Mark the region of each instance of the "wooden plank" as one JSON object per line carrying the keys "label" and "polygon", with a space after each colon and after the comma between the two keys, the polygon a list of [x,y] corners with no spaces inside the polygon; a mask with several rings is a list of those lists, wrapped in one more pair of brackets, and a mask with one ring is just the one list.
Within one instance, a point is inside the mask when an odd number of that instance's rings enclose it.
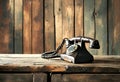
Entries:
{"label": "wooden plank", "polygon": [[[95,9],[94,1],[96,0],[87,1],[89,0],[84,0],[84,35],[88,37],[95,38],[96,35],[95,34],[96,30],[95,32],[95,23],[94,25],[95,21],[94,19],[95,19],[93,14],[94,12],[94,7]],[[96,54],[96,50],[92,49],[89,49],[89,44],[86,44],[88,50],[91,54],[95,55]]]}
{"label": "wooden plank", "polygon": [[74,0],[62,0],[62,9],[63,23],[63,38],[70,38],[74,36]]}
{"label": "wooden plank", "polygon": [[100,54],[104,55],[108,53],[107,52],[108,47],[106,46],[108,46],[107,37],[107,0],[95,0],[95,12],[96,10],[95,14],[96,12],[95,19],[96,23],[95,21],[96,25],[96,39],[99,40],[100,45],[100,49],[98,49],[96,54],[100,55]]}
{"label": "wooden plank", "polygon": [[120,75],[120,74],[52,74],[51,82],[119,82],[120,78],[119,79]]}
{"label": "wooden plank", "polygon": [[88,1],[89,0],[84,0],[84,35],[89,37],[94,38],[95,33],[94,24],[94,18],[93,14],[94,10],[94,0]]}
{"label": "wooden plank", "polygon": [[54,12],[53,8],[54,4],[53,5],[53,0],[45,0],[45,51],[50,51],[55,49],[55,34],[54,21]]}
{"label": "wooden plank", "polygon": [[0,39],[1,37],[0,44],[0,53],[13,53],[13,0],[3,0],[5,1],[1,0],[0,3]]}
{"label": "wooden plank", "polygon": [[10,12],[10,21],[9,28],[10,32],[9,33],[10,37],[10,41],[9,46],[10,52],[8,53],[14,53],[14,13],[15,15],[14,10],[14,5],[15,7],[14,2],[14,0],[9,0]]}
{"label": "wooden plank", "polygon": [[22,0],[15,0],[15,24],[14,35],[15,33],[14,38],[14,40],[15,44],[14,42],[15,46],[15,53],[22,53],[23,52],[22,49],[22,29],[23,31],[22,24],[22,15],[23,17],[22,12],[23,14],[22,9]]}
{"label": "wooden plank", "polygon": [[108,20],[109,24],[108,22],[109,26],[109,54],[112,54],[119,55],[120,51],[120,42],[119,44],[120,40],[120,31],[119,33],[120,29],[119,26],[120,28],[120,4],[119,6],[120,0],[109,0],[109,19]]}
{"label": "wooden plank", "polygon": [[44,72],[60,72],[77,73],[104,73],[108,74],[112,73],[116,74],[114,73],[120,74],[120,56],[100,56],[102,57],[98,56],[95,57],[95,61],[92,63],[81,64],[77,64],[69,63],[60,59],[61,58],[51,59],[45,59],[41,58],[41,55],[24,55],[14,54],[16,55],[12,54],[8,54],[6,55],[0,55],[0,73],[5,73],[9,72],[14,73],[27,73],[25,72],[29,73]]}
{"label": "wooden plank", "polygon": [[32,53],[39,53],[43,52],[44,47],[43,46],[43,40],[44,42],[43,35],[44,31],[43,30],[43,0],[32,0]]}
{"label": "wooden plank", "polygon": [[33,76],[33,82],[49,82],[51,81],[47,81],[47,74],[43,73],[35,73]]}
{"label": "wooden plank", "polygon": [[33,77],[32,76],[34,75],[30,74],[0,74],[0,82],[33,82]]}
{"label": "wooden plank", "polygon": [[113,36],[115,35],[113,35],[114,27],[115,27],[113,21],[114,23],[114,18],[113,14],[114,16],[113,10],[114,12],[113,1],[114,0],[109,0],[108,5],[108,28],[109,34],[108,32],[109,36],[108,34],[109,39],[108,37],[109,41],[109,46],[108,44],[109,50],[109,51],[110,56],[113,52],[113,46],[114,40]]}
{"label": "wooden plank", "polygon": [[60,45],[63,39],[63,34],[62,21],[63,21],[62,14],[62,0],[54,0],[54,4],[55,2],[54,6],[55,12],[54,10],[55,16],[55,24],[56,38],[56,48]]}
{"label": "wooden plank", "polygon": [[23,53],[27,54],[25,53],[30,54],[32,49],[31,43],[32,41],[31,42],[32,37],[31,36],[32,32],[31,23],[32,22],[31,18],[32,14],[31,15],[32,11],[32,8],[31,10],[32,6],[31,3],[33,2],[30,0],[22,0],[24,1],[23,4],[24,2],[23,9],[23,50],[24,48]]}
{"label": "wooden plank", "polygon": [[[22,58],[27,57],[34,58],[35,57],[39,57],[37,58],[44,59],[42,58],[41,58],[41,54],[37,54],[33,55],[31,54],[25,55],[19,54],[21,55],[17,54],[9,54],[3,55],[5,54],[0,54],[0,58],[4,57],[7,58],[7,57],[10,58],[8,57],[12,58],[17,57],[17,58],[21,57],[19,58],[24,57]],[[103,59],[107,59],[107,58],[111,60],[115,58],[117,59],[120,58],[120,56],[118,55],[114,56],[116,55],[109,55],[109,57],[106,53],[106,55],[94,55],[95,59],[98,58],[102,60]],[[55,60],[53,59],[57,60],[57,58],[54,58],[50,60]],[[59,58],[58,57],[58,59],[59,59]],[[46,59],[45,58],[45,60],[46,60]],[[116,61],[116,60],[115,59],[115,61]]]}
{"label": "wooden plank", "polygon": [[84,31],[83,24],[83,4],[84,6],[83,0],[75,0],[75,36],[83,36]]}
{"label": "wooden plank", "polygon": [[[62,31],[63,35],[63,38],[70,38],[74,36],[75,35],[74,30],[75,32],[74,23],[74,0],[62,0],[62,14],[63,20],[62,18],[63,22],[62,20],[63,24],[63,28],[62,26],[63,30],[63,33]],[[62,53],[64,53],[66,50],[65,45],[62,49]]]}

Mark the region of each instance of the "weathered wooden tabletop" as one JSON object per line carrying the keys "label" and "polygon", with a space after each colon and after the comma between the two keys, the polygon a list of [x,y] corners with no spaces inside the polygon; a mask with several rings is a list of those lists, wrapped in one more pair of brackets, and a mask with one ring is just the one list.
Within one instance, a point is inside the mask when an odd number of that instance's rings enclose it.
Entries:
{"label": "weathered wooden tabletop", "polygon": [[5,73],[5,72],[9,73],[7,72],[24,73],[28,73],[45,72],[64,72],[73,73],[71,72],[77,73],[75,72],[81,73],[79,72],[86,73],[120,73],[120,56],[94,56],[95,60],[93,63],[81,64],[77,64],[69,63],[60,59],[61,58],[51,59],[44,59],[40,57],[42,56],[37,54],[35,55],[26,55],[18,54],[20,55],[14,54],[15,55],[11,54],[4,54],[0,55],[0,72]]}

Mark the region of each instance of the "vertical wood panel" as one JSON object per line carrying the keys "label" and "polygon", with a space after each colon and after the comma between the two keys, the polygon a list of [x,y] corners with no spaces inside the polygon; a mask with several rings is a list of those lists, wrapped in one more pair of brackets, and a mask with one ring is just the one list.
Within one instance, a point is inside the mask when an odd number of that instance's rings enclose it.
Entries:
{"label": "vertical wood panel", "polygon": [[109,22],[108,20],[109,24],[109,54],[116,54],[114,55],[120,54],[120,4],[119,6],[120,0],[109,0]]}
{"label": "vertical wood panel", "polygon": [[[63,24],[62,22],[63,26],[63,38],[70,38],[74,36],[75,35],[74,30],[75,32],[74,25],[74,0],[62,0],[62,14],[63,20],[62,18],[63,22],[62,20]],[[62,49],[62,53],[64,53],[66,50],[65,45]]]}
{"label": "vertical wood panel", "polygon": [[9,0],[10,14],[10,20],[9,29],[10,33],[9,31],[10,40],[9,47],[10,52],[8,53],[14,53],[14,8],[15,4],[14,6],[14,0]]}
{"label": "vertical wood panel", "polygon": [[74,36],[74,0],[62,0],[62,9],[63,23],[63,38],[69,38]]}
{"label": "vertical wood panel", "polygon": [[84,32],[85,36],[92,37],[90,38],[94,38],[94,32],[95,34],[94,25],[94,18],[93,14],[94,10],[94,0],[88,1],[89,0],[84,0]]}
{"label": "vertical wood panel", "polygon": [[55,2],[54,3],[55,17],[55,23],[56,37],[56,49],[61,43],[63,38],[63,34],[62,21],[63,21],[62,18],[62,0],[54,0]]}
{"label": "vertical wood panel", "polygon": [[108,34],[109,40],[109,54],[113,54],[113,50],[112,48],[114,41],[113,34],[114,26],[114,22],[113,24],[114,20],[114,16],[112,15],[114,15],[113,11],[114,13],[113,5],[113,1],[115,0],[109,0],[108,5],[108,18],[109,16],[108,21],[108,28],[109,34],[108,32],[109,36]]}
{"label": "vertical wood panel", "polygon": [[43,35],[44,31],[43,30],[43,0],[32,0],[32,53],[39,53],[43,52],[43,40],[44,42]]}
{"label": "vertical wood panel", "polygon": [[84,29],[83,26],[83,0],[75,0],[75,36],[83,36],[83,32],[84,34],[83,29]]}
{"label": "vertical wood panel", "polygon": [[0,53],[13,53],[13,17],[12,19],[13,15],[13,1],[11,0],[0,0],[0,39],[1,37],[0,44]]}
{"label": "vertical wood panel", "polygon": [[15,0],[15,28],[14,33],[15,35],[14,36],[15,40],[14,38],[15,42],[14,40],[15,44],[14,42],[15,46],[15,53],[22,53],[22,29],[23,31],[22,26],[22,15],[23,17],[22,12],[23,14],[22,9],[22,0]]}
{"label": "vertical wood panel", "polygon": [[53,7],[54,9],[53,4],[54,6],[53,1],[54,0],[45,0],[45,51],[50,51],[55,49],[55,35],[54,22],[54,12]]}
{"label": "vertical wood panel", "polygon": [[[94,23],[95,22],[94,19],[94,14],[93,16],[95,6],[94,5],[94,0],[89,0],[91,1],[85,0],[84,1],[84,35],[88,37],[94,38],[95,34]],[[92,49],[89,49],[89,45],[88,47],[89,43],[87,46],[87,48],[91,54],[94,54],[92,55],[96,54],[96,50]]]}
{"label": "vertical wood panel", "polygon": [[24,49],[23,53],[27,54],[25,53],[30,54],[31,52],[32,47],[31,44],[31,30],[32,32],[31,28],[32,30],[31,25],[31,20],[32,22],[31,17],[32,13],[31,15],[32,12],[31,11],[32,6],[31,8],[32,4],[31,6],[32,1],[30,0],[22,0],[24,1],[23,4],[24,2],[23,8],[23,12],[24,10],[23,15],[24,13],[23,18],[23,24],[24,22],[23,29],[23,49]]}
{"label": "vertical wood panel", "polygon": [[100,45],[100,49],[97,50],[97,54],[100,55],[106,55],[107,53],[107,44],[108,46],[107,39],[107,0],[95,0],[95,9],[96,15],[95,16],[96,30],[96,39],[99,40]]}

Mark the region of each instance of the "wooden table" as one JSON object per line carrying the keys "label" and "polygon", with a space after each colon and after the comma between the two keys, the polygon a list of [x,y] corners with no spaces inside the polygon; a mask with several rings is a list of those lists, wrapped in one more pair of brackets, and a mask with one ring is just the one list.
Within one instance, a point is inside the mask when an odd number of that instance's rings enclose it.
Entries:
{"label": "wooden table", "polygon": [[93,63],[81,64],[75,64],[69,63],[65,61],[60,60],[60,58],[50,59],[43,59],[42,60],[41,55],[35,54],[37,55],[26,55],[18,54],[20,55],[14,54],[3,54],[5,55],[0,55],[0,82],[37,82],[120,82],[120,56],[94,56],[95,60]]}

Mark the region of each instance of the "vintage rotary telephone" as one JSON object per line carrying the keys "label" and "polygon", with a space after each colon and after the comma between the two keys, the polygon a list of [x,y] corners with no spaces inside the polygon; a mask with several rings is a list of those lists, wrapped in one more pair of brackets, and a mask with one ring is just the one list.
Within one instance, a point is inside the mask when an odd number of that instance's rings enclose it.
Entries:
{"label": "vintage rotary telephone", "polygon": [[[92,55],[88,52],[85,46],[85,43],[90,43],[89,47],[93,49],[99,49],[100,47],[98,40],[97,40],[87,37],[79,36],[81,37],[76,37],[68,39],[69,38],[64,38],[62,42],[59,47],[55,50],[51,52],[46,52],[41,54],[43,55],[40,57],[44,58],[49,59],[47,58],[52,58],[59,57],[63,60],[68,61],[74,63],[90,63],[94,61],[94,59]],[[58,54],[58,51],[62,48],[65,43],[66,45],[66,53],[64,54]]]}

